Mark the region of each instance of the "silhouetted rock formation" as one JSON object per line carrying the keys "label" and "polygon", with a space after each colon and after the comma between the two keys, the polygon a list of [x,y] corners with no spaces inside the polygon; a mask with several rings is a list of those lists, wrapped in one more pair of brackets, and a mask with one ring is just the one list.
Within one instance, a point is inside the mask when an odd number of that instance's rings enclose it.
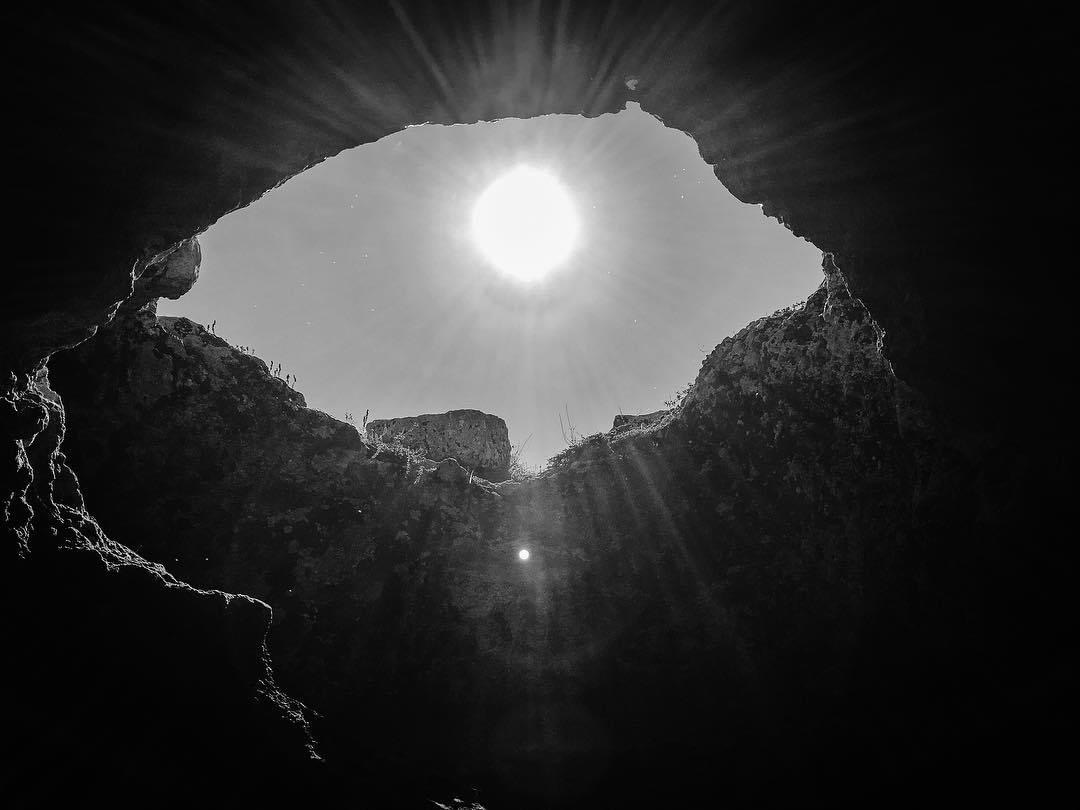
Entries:
{"label": "silhouetted rock formation", "polygon": [[272,612],[266,604],[249,597],[193,588],[105,535],[84,508],[77,481],[60,449],[65,430],[63,411],[43,372],[24,390],[0,398],[0,425],[18,476],[11,496],[3,503],[6,551],[0,648],[10,653],[4,683],[20,709],[8,713],[3,732],[18,744],[5,750],[4,800],[11,806],[60,806],[72,802],[106,778],[114,806],[134,806],[141,802],[186,807],[204,800],[211,785],[222,802],[294,796],[315,791],[320,773],[303,706],[280,692],[269,667],[265,639]]}
{"label": "silhouetted rock formation", "polygon": [[156,259],[143,273],[135,283],[132,295],[121,304],[117,314],[130,314],[141,310],[144,317],[153,318],[156,314],[156,303],[160,298],[177,299],[190,290],[197,281],[201,259],[201,248],[195,237],[182,242]]}
{"label": "silhouetted rock formation", "polygon": [[[362,436],[303,411],[301,403],[182,320],[156,338],[105,336],[96,368],[120,368],[133,350],[169,348],[148,388],[196,400],[190,386],[249,375],[255,394],[219,387],[216,431],[269,427],[327,464],[329,487],[370,492],[359,542],[342,547],[331,541],[346,512],[283,513],[303,539],[293,550],[257,520],[198,576],[264,581],[276,613],[271,645],[296,650],[288,671],[353,721],[368,707],[372,726],[419,758],[460,742],[464,762],[493,717],[511,777],[555,786],[575,761],[595,780],[593,804],[676,804],[707,778],[709,795],[733,803],[805,805],[926,801],[1039,803],[1067,790],[1068,750],[1058,742],[1075,724],[1072,572],[1061,527],[1071,525],[1071,399],[1041,392],[1075,362],[1072,319],[1047,302],[1071,270],[1072,135],[1059,119],[1070,92],[1071,28],[1042,8],[1014,7],[1004,16],[936,3],[671,2],[609,9],[591,4],[544,4],[490,15],[483,4],[174,3],[26,5],[10,21],[13,231],[0,298],[0,496],[5,544],[3,651],[15,683],[6,720],[5,798],[21,804],[100,800],[121,804],[289,804],[288,785],[306,791],[310,746],[291,704],[269,686],[256,605],[184,586],[95,529],[62,454],[63,411],[38,374],[52,353],[83,341],[111,319],[141,277],[218,218],[329,155],[423,121],[450,123],[558,112],[602,114],[631,101],[692,136],[727,188],[835,256],[848,285],[887,332],[887,353],[899,376],[864,403],[849,392],[875,392],[872,353],[845,366],[843,343],[810,316],[778,342],[770,319],[718,355],[685,404],[656,428],[575,449],[561,469],[530,485],[472,483],[449,461],[436,470],[369,453]],[[217,476],[240,476],[237,458],[189,452],[145,506],[174,516],[189,499],[218,513],[147,525],[138,499],[105,522],[167,559],[168,544],[192,525],[235,525],[235,502],[194,495]],[[375,766],[359,786],[355,760],[338,758],[342,798],[454,796]],[[311,478],[308,463],[260,445],[243,458],[266,457],[254,514],[264,517],[281,476],[287,493]],[[379,747],[378,733],[326,716],[336,753]],[[450,694],[471,697],[477,680],[493,685],[489,711],[433,713]],[[116,467],[98,480],[120,492],[147,492],[137,476],[163,469],[148,456],[146,469]],[[135,405],[65,373],[75,399],[101,398],[103,418]],[[161,439],[144,421],[109,457],[140,457],[139,444]],[[494,564],[526,540],[536,552],[528,568]],[[589,621],[567,636],[563,616]],[[363,671],[368,681],[339,682],[340,673]],[[528,688],[504,698],[522,671]],[[656,741],[626,752],[650,728]],[[607,732],[590,718],[621,717]],[[443,551],[418,557],[417,540]],[[437,740],[412,733],[438,724]],[[480,614],[476,594],[495,594]]]}
{"label": "silhouetted rock formation", "polygon": [[[52,365],[73,425],[70,449],[94,510],[116,535],[199,585],[248,592],[276,606],[272,650],[285,683],[327,717],[321,732],[338,757],[388,763],[402,756],[417,766],[475,776],[519,802],[550,792],[532,771],[577,752],[555,770],[560,787],[548,799],[592,795],[593,772],[616,760],[620,771],[644,766],[639,757],[691,756],[686,746],[731,754],[742,735],[793,735],[791,745],[809,743],[785,718],[807,704],[834,706],[853,667],[863,627],[902,586],[902,538],[912,531],[919,479],[912,447],[901,438],[903,406],[875,324],[828,260],[826,282],[803,306],[757,321],[716,347],[681,406],[667,419],[629,434],[616,431],[571,449],[537,480],[491,486],[448,459],[438,466],[367,443],[351,426],[304,407],[302,396],[268,374],[265,367],[184,318],[121,319]],[[625,711],[641,693],[657,696],[655,709]],[[765,720],[747,709],[764,701],[778,716]],[[526,564],[515,555],[522,546],[532,552]],[[786,670],[798,660],[799,682]]]}
{"label": "silhouetted rock formation", "polygon": [[440,414],[427,414],[411,417],[372,420],[365,426],[368,436],[384,441],[398,443],[436,461],[452,458],[475,474],[493,481],[502,481],[509,477],[511,450],[506,423],[499,417],[470,409],[459,409]]}

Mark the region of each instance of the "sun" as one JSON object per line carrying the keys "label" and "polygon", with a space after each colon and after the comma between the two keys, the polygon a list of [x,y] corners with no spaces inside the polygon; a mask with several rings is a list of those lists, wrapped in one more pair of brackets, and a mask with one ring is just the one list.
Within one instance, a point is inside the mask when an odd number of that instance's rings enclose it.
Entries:
{"label": "sun", "polygon": [[521,164],[496,179],[478,198],[472,215],[472,234],[480,250],[495,267],[507,275],[521,282],[534,282],[540,280],[569,257],[577,243],[579,228],[578,217],[571,197],[561,182],[551,173]]}

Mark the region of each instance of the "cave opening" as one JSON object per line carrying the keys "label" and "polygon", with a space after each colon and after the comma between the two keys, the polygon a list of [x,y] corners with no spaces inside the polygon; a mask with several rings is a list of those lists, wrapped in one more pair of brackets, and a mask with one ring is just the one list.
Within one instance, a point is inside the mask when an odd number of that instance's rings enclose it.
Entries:
{"label": "cave opening", "polygon": [[[621,112],[592,117],[557,115],[450,126],[418,125],[340,154],[296,176],[247,207],[229,214],[200,236],[202,264],[198,283],[179,300],[160,299],[158,314],[214,326],[217,335],[261,358],[315,407],[358,425],[371,421],[473,408],[506,420],[517,469],[538,471],[569,444],[611,428],[613,416],[659,412],[678,400],[715,344],[756,318],[806,297],[821,280],[819,249],[729,194],[699,154],[696,142],[629,102]],[[547,277],[526,285],[500,271],[475,235],[476,202],[501,176],[522,166],[537,166],[560,179],[577,209],[577,242]]]}
{"label": "cave opening", "polygon": [[[198,587],[251,594],[274,609],[267,642],[283,687],[319,712],[311,727],[333,768],[376,782],[386,774],[423,774],[424,786],[451,791],[471,782],[514,806],[570,806],[619,787],[630,795],[643,762],[657,758],[668,772],[689,765],[696,780],[710,771],[691,749],[716,716],[731,719],[734,737],[749,721],[743,708],[727,706],[747,688],[733,674],[740,641],[723,620],[725,594],[712,584],[729,549],[779,535],[820,556],[836,529],[818,505],[821,483],[798,438],[838,419],[836,432],[873,431],[893,417],[874,326],[860,304],[846,306],[837,273],[822,281],[820,250],[726,191],[689,137],[630,104],[623,112],[591,118],[552,116],[471,125],[412,127],[312,167],[174,251],[148,271],[116,320],[82,347],[56,357],[49,370],[69,412],[68,454],[91,507],[109,533]],[[582,215],[580,244],[543,280],[523,284],[488,263],[468,228],[476,199],[506,170],[525,163],[543,165],[563,181]],[[479,481],[455,464],[374,450],[356,434],[368,421],[465,407],[502,416],[534,470],[554,455],[563,459],[553,472],[515,488]],[[701,399],[660,431],[633,431],[684,394],[704,364],[715,371],[701,397],[725,391],[714,375],[750,374],[721,409]],[[755,602],[759,591],[737,567],[722,586]],[[773,343],[774,360],[756,365],[743,357],[743,344]],[[836,389],[871,402],[850,424]],[[871,369],[853,388],[839,345]],[[669,714],[652,704],[624,713],[642,692],[664,694]],[[741,521],[719,543],[709,516]],[[176,299],[170,294],[174,264],[179,291],[198,267],[198,282]],[[779,457],[750,458],[779,439]],[[815,454],[834,439],[828,430],[811,442]]]}
{"label": "cave opening", "polygon": [[[1071,29],[1041,9],[1002,16],[927,3],[633,3],[601,8],[575,3],[180,3],[160,7],[120,2],[60,12],[40,3],[15,16],[12,130],[40,160],[13,161],[17,226],[2,303],[0,427],[7,443],[1,493],[8,548],[3,635],[13,683],[4,789],[18,807],[106,798],[113,806],[214,804],[427,806],[476,797],[492,808],[700,805],[702,795],[739,806],[836,806],[993,798],[1055,797],[1066,784],[1075,667],[1065,645],[1073,590],[1061,545],[1071,458],[1061,436],[1069,397],[1035,396],[1021,378],[1054,381],[1070,365],[1071,321],[1025,293],[1028,275],[1044,290],[1067,268],[1070,201],[1068,128],[1060,126]],[[513,115],[614,112],[629,97],[693,136],[728,188],[826,249],[826,287],[802,308],[741,328],[706,359],[700,382],[662,430],[590,449],[530,484],[504,486],[371,453],[349,426],[302,405],[301,396],[217,336],[138,321],[135,297],[198,260],[191,236],[321,159],[420,122],[467,122]],[[237,322],[215,309],[199,317],[232,339]],[[888,331],[888,363],[865,302]],[[582,432],[592,429],[576,402],[563,400]],[[325,409],[357,414],[367,405],[349,399]],[[262,341],[253,348],[277,362],[294,362]],[[409,377],[402,361],[387,378]]]}

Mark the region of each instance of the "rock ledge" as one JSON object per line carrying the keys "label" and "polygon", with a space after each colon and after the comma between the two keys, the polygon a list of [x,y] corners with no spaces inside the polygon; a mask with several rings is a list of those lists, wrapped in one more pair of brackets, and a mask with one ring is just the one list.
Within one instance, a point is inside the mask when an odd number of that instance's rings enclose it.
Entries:
{"label": "rock ledge", "polygon": [[373,420],[366,425],[367,435],[374,439],[397,443],[416,451],[435,462],[451,458],[477,475],[492,481],[501,481],[508,478],[511,450],[506,423],[499,417],[471,409],[459,409],[440,414],[427,414],[410,417]]}

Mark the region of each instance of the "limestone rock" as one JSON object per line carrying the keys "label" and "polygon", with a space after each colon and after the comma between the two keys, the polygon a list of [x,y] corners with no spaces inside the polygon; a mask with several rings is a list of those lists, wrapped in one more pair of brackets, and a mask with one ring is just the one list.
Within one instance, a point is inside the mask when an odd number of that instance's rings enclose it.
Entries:
{"label": "limestone rock", "polygon": [[366,425],[368,436],[390,442],[398,443],[436,461],[452,458],[478,476],[494,481],[504,480],[508,477],[511,450],[506,423],[500,417],[470,409],[450,410],[443,414],[428,414],[411,417],[373,420]]}
{"label": "limestone rock", "polygon": [[159,298],[177,299],[189,291],[196,283],[201,262],[201,248],[197,239],[193,237],[178,244],[146,269],[136,286],[136,296],[141,293]]}
{"label": "limestone rock", "polygon": [[435,476],[441,481],[447,483],[467,483],[469,479],[469,474],[454,458],[448,458],[441,461],[435,471]]}
{"label": "limestone rock", "polygon": [[[0,500],[2,535],[7,543],[0,649],[33,650],[5,672],[6,684],[28,710],[9,712],[4,733],[19,744],[18,767],[36,754],[52,760],[58,739],[94,739],[75,758],[17,773],[5,786],[5,802],[12,807],[65,803],[118,761],[126,762],[126,776],[110,789],[112,807],[138,807],[165,782],[174,786],[168,801],[173,807],[205,800],[207,785],[226,791],[242,786],[244,800],[263,804],[291,790],[305,792],[317,788],[318,761],[305,707],[280,690],[270,667],[266,636],[272,617],[269,605],[246,596],[195,588],[109,537],[85,508],[79,485],[62,449],[67,423],[62,405],[44,370],[21,389],[0,393],[0,437],[15,465],[12,497]],[[185,781],[198,771],[199,788],[188,788]]]}
{"label": "limestone rock", "polygon": [[635,427],[641,427],[651,425],[657,423],[669,410],[659,410],[648,414],[636,415],[619,414],[614,417],[612,429],[619,432],[631,429]]}
{"label": "limestone rock", "polygon": [[[716,347],[682,406],[646,430],[616,430],[571,448],[566,463],[520,485],[495,487],[470,475],[457,446],[436,463],[386,444],[371,445],[353,427],[304,406],[302,396],[269,375],[263,364],[181,317],[113,326],[49,366],[72,420],[68,447],[88,502],[111,533],[200,587],[244,592],[272,606],[274,664],[300,700],[324,713],[328,750],[363,719],[366,741],[348,743],[350,756],[384,763],[388,749],[493,775],[520,756],[520,694],[558,695],[542,707],[553,736],[537,750],[554,757],[566,745],[583,746],[587,768],[601,768],[607,738],[618,751],[683,734],[737,748],[740,728],[776,730],[752,712],[757,694],[786,713],[808,703],[831,706],[853,664],[866,619],[906,587],[895,577],[919,482],[910,448],[900,436],[893,373],[880,351],[881,332],[830,265],[826,282],[804,305],[758,320]],[[650,715],[623,711],[643,694],[662,695],[665,711]],[[369,423],[370,432],[404,435],[417,418]],[[581,710],[587,695],[601,692],[611,701]],[[477,426],[501,420],[471,411]]]}
{"label": "limestone rock", "polygon": [[201,248],[195,237],[183,241],[157,257],[155,261],[148,265],[135,284],[132,296],[122,304],[118,312],[118,316],[136,312],[150,305],[147,314],[151,319],[156,312],[156,301],[160,298],[177,299],[189,291],[197,281],[201,260]]}

